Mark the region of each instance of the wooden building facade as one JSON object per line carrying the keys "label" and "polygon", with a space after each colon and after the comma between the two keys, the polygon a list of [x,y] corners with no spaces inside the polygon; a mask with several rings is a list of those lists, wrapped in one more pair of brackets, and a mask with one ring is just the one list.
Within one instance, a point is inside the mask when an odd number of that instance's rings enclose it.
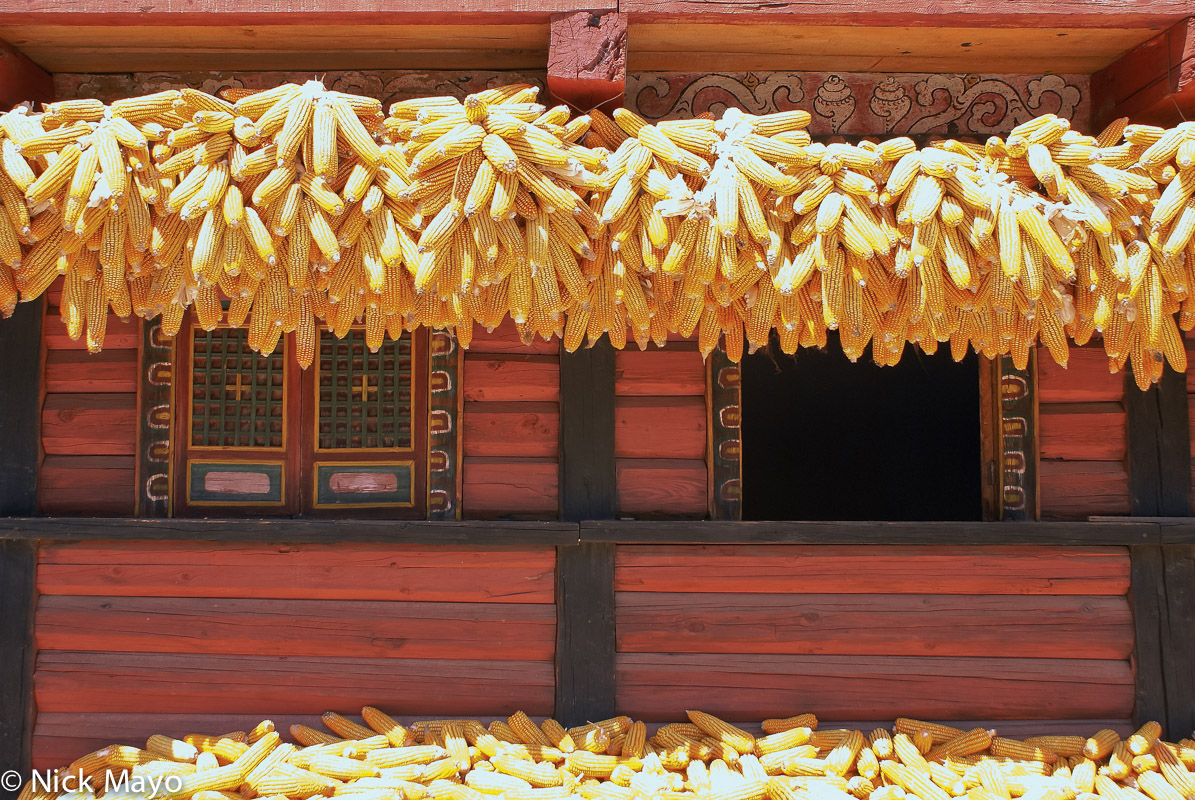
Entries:
{"label": "wooden building facade", "polygon": [[[968,512],[937,512],[907,496],[889,521],[820,516],[797,504],[781,516],[751,509],[760,470],[827,454],[744,448],[765,388],[719,352],[703,360],[694,340],[616,351],[606,342],[568,354],[555,342],[523,342],[511,323],[476,333],[466,351],[447,333],[421,330],[370,354],[359,337],[321,339],[314,367],[302,372],[285,346],[269,359],[250,353],[232,328],[162,337],[158,322],[110,318],[104,352],[94,357],[66,336],[53,289],[0,327],[0,541],[0,751],[4,763],[53,767],[110,741],[197,730],[236,730],[266,714],[281,723],[373,704],[402,716],[529,713],[574,722],[621,713],[648,720],[675,719],[694,706],[739,722],[812,710],[825,720],[863,723],[900,716],[990,723],[1004,732],[1088,732],[1157,718],[1174,738],[1195,728],[1195,540],[1190,377],[1171,372],[1143,393],[1096,348],[1074,348],[1066,371],[1042,356],[1025,371],[979,359],[951,379],[972,393]],[[824,3],[814,11],[736,3],[626,1],[579,11],[565,3],[417,3],[395,12],[362,0],[294,11],[279,2],[247,12],[219,2],[146,11],[117,0],[0,7],[0,94],[6,102],[126,95],[177,86],[262,88],[320,71],[329,85],[394,100],[425,94],[463,94],[503,82],[529,81],[582,110],[622,102],[650,120],[737,105],[758,112],[811,107],[816,135],[869,136],[893,133],[984,136],[1050,110],[1090,128],[1116,116],[1169,123],[1195,108],[1195,17],[1178,0],[1018,3],[1010,9],[971,2]],[[850,492],[880,491],[876,482],[841,474]],[[884,403],[881,383],[866,401]]]}

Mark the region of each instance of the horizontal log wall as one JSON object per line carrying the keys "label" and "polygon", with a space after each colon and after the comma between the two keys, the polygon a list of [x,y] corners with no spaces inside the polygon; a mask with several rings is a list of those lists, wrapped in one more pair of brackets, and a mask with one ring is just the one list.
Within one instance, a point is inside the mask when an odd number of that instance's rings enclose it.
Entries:
{"label": "horizontal log wall", "polygon": [[266,545],[136,541],[44,544],[39,554],[37,583],[34,760],[36,767],[56,766],[113,741],[137,743],[154,731],[177,735],[243,729],[248,718],[303,716],[306,723],[327,709],[354,715],[373,702],[401,715],[508,714],[520,708],[535,716],[552,713],[556,640],[553,547],[437,547],[413,545]]}
{"label": "horizontal log wall", "polygon": [[1092,515],[1127,515],[1131,513],[1126,455],[1125,376],[1109,373],[1107,356],[1099,346],[1071,348],[1068,367],[1064,370],[1046,354],[1038,359],[1039,433],[1039,486],[1041,518],[1046,519],[1083,519]]}
{"label": "horizontal log wall", "polygon": [[559,503],[560,374],[559,342],[538,340],[528,346],[522,343],[513,323],[509,319],[491,333],[476,327],[473,341],[464,355],[462,386],[464,395],[462,418],[463,464],[462,509],[466,519],[516,518],[557,519]]}
{"label": "horizontal log wall", "polygon": [[674,341],[661,350],[652,345],[648,350],[626,349],[615,354],[615,452],[617,463],[618,516],[622,517],[659,518],[705,517],[707,513],[708,470],[707,461],[709,415],[706,397],[706,366],[693,341]]}
{"label": "horizontal log wall", "polygon": [[1127,548],[848,546],[625,546],[616,549],[617,703],[619,712],[650,720],[675,719],[694,706],[741,722],[810,711],[827,721],[889,720],[901,715],[952,720],[1044,721],[1035,728],[1057,730],[1057,720],[1082,720],[1067,726],[1089,732],[1110,721],[1127,728],[1133,709],[1133,622],[1127,597],[1130,565]]}
{"label": "horizontal log wall", "polygon": [[39,475],[39,510],[46,514],[74,514],[90,516],[132,516],[135,502],[134,477],[137,437],[137,379],[140,320],[123,321],[109,313],[104,351],[94,356],[88,353],[83,340],[71,341],[59,312],[61,280],[50,290],[44,327],[45,359],[44,369],[45,397],[42,413],[41,441],[45,456]]}

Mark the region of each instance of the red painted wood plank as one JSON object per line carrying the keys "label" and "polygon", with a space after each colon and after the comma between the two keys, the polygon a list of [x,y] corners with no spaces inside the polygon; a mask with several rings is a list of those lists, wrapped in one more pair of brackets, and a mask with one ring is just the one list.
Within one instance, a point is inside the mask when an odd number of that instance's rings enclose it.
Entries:
{"label": "red painted wood plank", "polygon": [[[139,320],[135,318],[123,322],[113,314],[109,314],[106,329],[106,336],[103,342],[104,350],[137,349],[139,340]],[[57,308],[49,307],[44,321],[43,337],[49,350],[86,350],[86,344],[83,336],[78,340],[71,340],[67,334],[66,326],[61,319]]]}
{"label": "red painted wood plank", "polygon": [[556,518],[558,506],[559,466],[555,458],[530,459],[526,458],[489,458],[467,457],[463,459],[463,480],[462,503],[465,517],[470,519],[489,518],[507,515],[532,515],[542,518]]}
{"label": "red painted wood plank", "polygon": [[622,0],[618,10],[631,15],[631,22],[655,22],[732,17],[736,22],[775,23],[799,21],[803,24],[954,27],[959,26],[992,27],[1042,27],[1054,25],[1073,27],[1113,27],[1136,28],[1175,23],[1190,13],[1190,7],[1179,0],[1156,0],[1127,4],[1119,0],[1074,0],[1019,2],[1013,7],[991,0],[944,0],[930,4],[913,0],[868,0],[859,3],[846,0],[810,5],[785,3],[767,4],[738,0],[711,3],[704,0]]}
{"label": "red painted wood plank", "polygon": [[558,358],[549,355],[495,354],[476,354],[471,352],[465,354],[463,388],[465,401],[507,402],[516,401],[547,401],[558,402],[560,397],[559,364]]}
{"label": "red painted wood plank", "polygon": [[1130,567],[1127,548],[1001,547],[947,546],[844,546],[765,545],[661,546],[635,545],[616,548],[616,588],[621,591],[748,593],[933,594],[1062,594],[1122,596],[1128,592]]}
{"label": "red painted wood plank", "polygon": [[[216,735],[232,731],[249,731],[260,722],[266,715],[224,714],[180,714],[162,713],[152,714],[55,712],[38,714],[35,724],[33,743],[33,768],[41,770],[62,767],[83,755],[113,744],[119,744],[144,747],[149,736],[158,732],[178,739],[190,734]],[[303,724],[320,730],[324,729],[317,714],[299,715],[268,715],[285,741],[293,741],[288,732],[291,724]]]}
{"label": "red painted wood plank", "polygon": [[1127,471],[1123,463],[1099,461],[1042,461],[1039,465],[1039,494],[1042,519],[1082,519],[1094,515],[1127,515],[1131,513]]}
{"label": "red painted wood plank", "polygon": [[1112,413],[1045,413],[1049,406],[1041,406],[1038,420],[1040,457],[1044,459],[1072,461],[1123,461],[1126,453],[1126,415],[1123,410]]}
{"label": "red painted wood plank", "polygon": [[[103,0],[95,4],[80,0],[35,0],[19,5],[12,3],[0,4],[0,24],[53,25],[209,25],[234,26],[252,24],[311,24],[325,22],[369,24],[404,23],[413,25],[478,23],[503,24],[547,22],[551,13],[574,11],[576,4],[562,0],[503,0],[493,3],[482,0],[417,0],[397,6],[384,0],[348,0],[344,2],[309,2],[298,8],[288,0],[263,0],[250,7],[227,0],[168,0],[154,7],[154,14],[148,14],[134,0]],[[617,8],[614,4],[600,0],[591,7],[596,10]]]}
{"label": "red painted wood plank", "polygon": [[522,709],[531,714],[550,714],[553,702],[553,666],[550,662],[423,659],[146,654],[45,651],[38,653],[34,693],[41,712],[153,712],[267,714],[311,714],[334,708],[356,709],[375,703],[408,714],[500,714]]}
{"label": "red painted wood plank", "polygon": [[560,412],[558,403],[535,403],[513,402],[493,403],[465,402],[461,424],[464,456],[521,457],[555,457],[559,449],[560,429]]}
{"label": "red painted wood plank", "polygon": [[261,546],[164,542],[49,544],[40,550],[38,585],[41,594],[164,597],[223,597],[297,599],[395,600],[433,602],[554,603],[554,550],[497,548],[482,550],[460,547],[427,548],[397,545],[295,545]]}
{"label": "red painted wood plank", "polygon": [[983,657],[997,652],[1039,658],[1129,659],[1134,637],[1130,607],[1125,597],[994,595],[737,594],[618,592],[617,597],[618,651],[623,652],[682,653],[742,653]]}
{"label": "red painted wood plank", "polygon": [[100,393],[126,393],[135,394],[138,385],[137,364],[137,350],[107,350],[93,355],[81,350],[49,350],[46,355],[45,372],[45,386],[47,393],[93,392]]}
{"label": "red painted wood plank", "polygon": [[674,459],[618,458],[617,466],[618,510],[620,515],[630,515],[642,517],[664,517],[682,515],[705,516],[707,508],[707,468],[705,460]]}
{"label": "red painted wood plank", "polygon": [[478,326],[474,326],[474,337],[466,353],[550,354],[559,356],[560,348],[560,340],[545,341],[537,337],[528,344],[524,344],[513,321],[507,318],[494,331],[489,332]]}
{"label": "red painted wood plank", "polygon": [[894,718],[901,715],[922,718],[1034,718],[1127,717],[1133,704],[1133,675],[1127,660],[1004,658],[928,658],[922,657],[665,654],[620,653],[616,658],[618,711],[640,719],[679,719],[686,709],[697,708],[735,721],[812,712],[828,719]]}
{"label": "red painted wood plank", "polygon": [[8,109],[22,102],[29,101],[49,102],[54,98],[54,86],[52,76],[7,42],[0,41],[0,107]]}
{"label": "red painted wood plank", "polygon": [[42,596],[37,606],[36,637],[38,650],[167,653],[320,656],[332,653],[345,658],[405,658],[552,661],[555,641],[555,607],[550,604],[450,603],[181,598],[74,597]]}
{"label": "red painted wood plank", "polygon": [[615,362],[616,396],[662,396],[691,395],[704,397],[706,386],[706,366],[698,351],[667,348],[661,349],[652,348],[645,351],[633,350],[616,351]]}
{"label": "red painted wood plank", "polygon": [[42,415],[42,445],[47,455],[135,455],[137,430],[136,407],[136,395],[128,393],[96,394],[70,393],[68,394],[46,394]]}
{"label": "red painted wood plank", "polygon": [[120,456],[50,455],[43,460],[38,477],[38,500],[40,513],[52,515],[126,516],[133,514],[135,502],[134,457]]}
{"label": "red painted wood plank", "polygon": [[1068,366],[1065,370],[1052,359],[1044,358],[1038,361],[1038,376],[1037,385],[1040,403],[1045,404],[1063,402],[1102,402],[1121,401],[1124,393],[1124,373],[1111,373],[1108,369],[1108,358],[1100,346],[1071,348]]}
{"label": "red painted wood plank", "polygon": [[696,397],[617,397],[615,403],[615,453],[618,458],[658,459],[662,458],[702,460],[706,457],[707,443],[708,412],[704,396]]}
{"label": "red painted wood plank", "polygon": [[1185,19],[1131,50],[1115,62],[1092,75],[1093,120],[1098,127],[1120,116],[1129,116],[1135,121],[1159,124],[1176,124],[1195,111],[1195,17],[1189,7]]}

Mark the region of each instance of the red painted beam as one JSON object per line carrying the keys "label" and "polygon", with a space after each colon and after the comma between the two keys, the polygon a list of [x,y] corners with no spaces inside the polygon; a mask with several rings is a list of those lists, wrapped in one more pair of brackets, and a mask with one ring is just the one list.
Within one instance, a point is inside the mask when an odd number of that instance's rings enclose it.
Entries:
{"label": "red painted beam", "polygon": [[1093,75],[1091,90],[1094,104],[1093,117],[1096,126],[1100,127],[1113,119],[1124,116],[1136,122],[1168,125],[1195,117],[1195,17],[1189,17],[1161,34],[1138,46],[1108,67]]}
{"label": "red painted beam", "polygon": [[625,16],[617,13],[580,11],[574,13],[553,15],[551,20],[547,85],[553,97],[582,113],[598,108],[608,111],[622,104],[625,91],[627,26]]}
{"label": "red painted beam", "polygon": [[[397,4],[389,0],[257,0],[250,5],[236,0],[155,0],[150,4],[134,0],[0,0],[0,25],[124,26],[171,25],[230,26],[245,25],[299,25],[332,22],[339,24],[400,24],[430,25],[546,23],[551,14],[574,11],[577,7],[575,0],[414,0]],[[615,10],[617,0],[598,0],[587,7],[599,10]]]}
{"label": "red painted beam", "polygon": [[53,81],[51,75],[43,70],[18,50],[6,42],[0,40],[0,110],[6,111],[13,106],[25,101],[50,101],[53,96]]}
{"label": "red painted beam", "polygon": [[775,3],[756,0],[620,0],[619,11],[630,16],[632,22],[711,21],[726,23],[778,23],[814,25],[916,26],[935,27],[1102,27],[1137,28],[1172,25],[1192,13],[1189,0],[935,0],[830,0],[814,3],[807,0],[779,0]]}

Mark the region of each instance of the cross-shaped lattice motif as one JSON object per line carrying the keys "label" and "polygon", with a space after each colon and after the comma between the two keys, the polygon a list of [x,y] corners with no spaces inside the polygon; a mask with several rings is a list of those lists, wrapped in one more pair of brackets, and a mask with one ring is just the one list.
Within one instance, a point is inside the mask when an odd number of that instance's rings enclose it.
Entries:
{"label": "cross-shaped lattice motif", "polygon": [[377,387],[370,385],[368,380],[368,376],[362,374],[361,379],[361,384],[359,388],[362,402],[368,402],[370,393],[377,393]]}
{"label": "cross-shaped lattice motif", "polygon": [[242,401],[244,398],[244,392],[251,391],[253,387],[242,383],[243,376],[239,371],[235,377],[235,383],[226,383],[225,390],[236,394],[237,401]]}

